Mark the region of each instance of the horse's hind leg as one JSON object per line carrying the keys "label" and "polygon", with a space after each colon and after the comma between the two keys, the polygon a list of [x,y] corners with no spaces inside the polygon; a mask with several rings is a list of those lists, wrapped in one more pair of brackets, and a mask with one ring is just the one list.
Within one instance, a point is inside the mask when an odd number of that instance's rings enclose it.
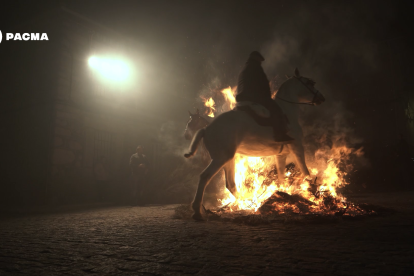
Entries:
{"label": "horse's hind leg", "polygon": [[201,214],[201,207],[203,199],[204,191],[209,182],[214,175],[216,175],[219,170],[228,162],[230,158],[214,158],[205,170],[201,173],[197,190],[194,200],[192,204],[192,207],[194,211],[193,219],[198,220],[203,220],[203,218]]}
{"label": "horse's hind leg", "polygon": [[279,154],[277,155],[276,156],[276,163],[278,175],[278,179],[279,185],[282,185],[284,183],[285,179],[285,173],[286,161],[287,155],[285,154]]}

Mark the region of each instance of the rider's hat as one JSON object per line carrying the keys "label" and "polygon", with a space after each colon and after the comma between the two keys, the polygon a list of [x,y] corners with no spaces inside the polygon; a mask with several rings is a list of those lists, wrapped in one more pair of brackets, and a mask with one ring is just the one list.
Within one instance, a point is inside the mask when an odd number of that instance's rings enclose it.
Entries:
{"label": "rider's hat", "polygon": [[263,56],[257,51],[254,51],[250,54],[249,59],[253,59],[259,61],[263,61],[265,60]]}

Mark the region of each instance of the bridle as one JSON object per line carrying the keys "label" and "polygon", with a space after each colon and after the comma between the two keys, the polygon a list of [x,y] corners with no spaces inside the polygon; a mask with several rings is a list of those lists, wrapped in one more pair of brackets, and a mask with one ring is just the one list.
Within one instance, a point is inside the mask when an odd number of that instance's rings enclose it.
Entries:
{"label": "bridle", "polygon": [[[308,87],[308,85],[303,82],[300,77],[293,76],[295,78],[301,82],[314,96],[311,102],[307,102],[303,103],[299,102],[294,102],[286,100],[282,98],[280,98],[276,93],[276,98],[283,101],[294,104],[298,104],[311,105],[315,105],[316,99],[317,97],[320,92],[318,91],[315,92]],[[314,83],[311,79],[310,81]]]}

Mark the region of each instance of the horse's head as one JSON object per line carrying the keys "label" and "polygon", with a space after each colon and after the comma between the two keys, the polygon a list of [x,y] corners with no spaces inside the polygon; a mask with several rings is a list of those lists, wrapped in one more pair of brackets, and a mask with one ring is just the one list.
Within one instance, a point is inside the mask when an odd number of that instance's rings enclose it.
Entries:
{"label": "horse's head", "polygon": [[186,128],[184,134],[185,139],[187,140],[191,140],[196,132],[201,129],[205,127],[209,124],[209,122],[199,114],[199,110],[197,108],[197,112],[194,114],[193,114],[189,111],[190,118],[188,122],[187,123]]}
{"label": "horse's head", "polygon": [[299,104],[318,105],[322,104],[325,100],[324,96],[318,91],[315,87],[316,82],[309,78],[301,76],[298,69],[295,69],[295,76],[290,78],[282,84],[277,94],[277,98],[287,102]]}

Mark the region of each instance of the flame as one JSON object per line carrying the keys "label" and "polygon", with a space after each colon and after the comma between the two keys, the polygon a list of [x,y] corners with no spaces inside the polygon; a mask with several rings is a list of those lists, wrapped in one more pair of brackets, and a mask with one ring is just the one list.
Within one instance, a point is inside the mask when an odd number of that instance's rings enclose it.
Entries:
{"label": "flame", "polygon": [[270,197],[277,189],[275,182],[270,183],[270,185],[262,185],[266,179],[265,175],[260,173],[267,165],[266,158],[253,157],[249,157],[237,154],[235,156],[235,181],[238,193],[238,198],[236,199],[226,188],[224,192],[224,198],[218,200],[224,205],[229,205],[230,210],[252,210],[257,211],[264,201]]}
{"label": "flame", "polygon": [[229,87],[222,90],[221,89],[221,93],[225,96],[224,97],[229,106],[229,109],[227,110],[231,110],[235,107],[236,103],[235,95],[237,87],[238,86],[236,86],[232,88],[229,85]]}
{"label": "flame", "polygon": [[[222,191],[222,198],[218,201],[232,212],[241,210],[255,212],[273,196],[278,192],[285,193],[289,195],[297,195],[310,204],[308,211],[303,212],[294,204],[276,202],[272,204],[272,212],[285,213],[285,212],[304,213],[333,214],[339,210],[349,207],[346,202],[346,198],[337,193],[337,188],[349,184],[345,179],[346,174],[339,169],[339,164],[349,157],[353,150],[345,147],[337,147],[322,157],[320,156],[318,161],[310,163],[321,168],[310,167],[311,174],[318,177],[320,185],[315,193],[310,190],[311,184],[311,180],[302,177],[298,171],[294,169],[285,171],[285,181],[282,183],[278,183],[276,172],[275,163],[273,157],[249,157],[238,154],[235,157],[235,180],[238,194],[236,199],[227,189]],[[359,211],[357,207],[351,206],[348,213]]]}
{"label": "flame", "polygon": [[[231,212],[238,211],[258,212],[263,205],[269,206],[272,198],[277,199],[278,195],[287,194],[291,196],[296,196],[307,203],[307,208],[304,209],[297,205],[275,200],[271,204],[271,212],[284,213],[288,212],[301,213],[333,214],[339,210],[347,210],[348,215],[362,210],[352,204],[346,202],[346,198],[339,194],[337,189],[349,184],[346,180],[347,172],[353,167],[348,163],[352,155],[358,156],[362,154],[360,150],[356,150],[339,144],[327,149],[323,148],[316,151],[314,160],[307,163],[312,177],[303,177],[297,169],[287,168],[283,183],[279,183],[276,170],[274,157],[251,157],[235,154],[235,181],[237,189],[237,198],[226,189],[222,190],[221,195],[218,201]],[[220,107],[223,112],[233,109],[236,103],[235,94],[237,87],[229,87],[221,90],[226,102]],[[210,117],[214,117],[215,103],[211,96],[208,100],[203,98],[205,105],[208,109]],[[346,163],[345,170],[341,167]]]}
{"label": "flame", "polygon": [[208,112],[207,116],[212,117],[214,117],[214,111],[216,110],[215,107],[215,102],[211,96],[209,99],[203,98],[204,103],[205,105],[208,109],[207,114]]}

